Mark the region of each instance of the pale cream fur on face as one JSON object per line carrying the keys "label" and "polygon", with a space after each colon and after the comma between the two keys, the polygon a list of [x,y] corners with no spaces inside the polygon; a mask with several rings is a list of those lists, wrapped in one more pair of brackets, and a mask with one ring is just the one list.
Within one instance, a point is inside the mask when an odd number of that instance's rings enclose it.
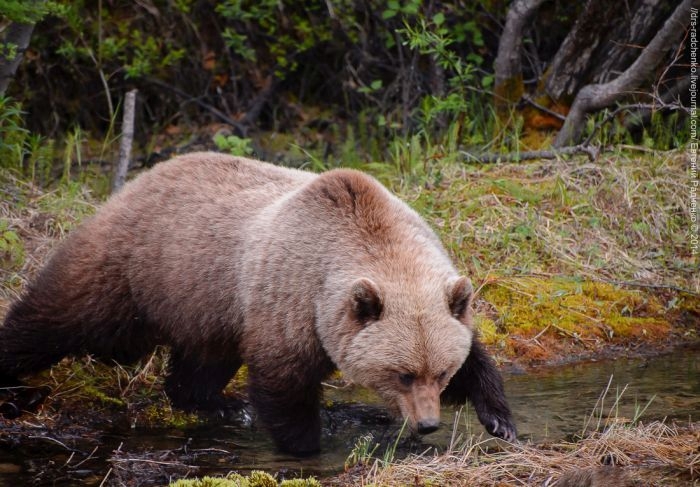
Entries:
{"label": "pale cream fur on face", "polygon": [[[389,406],[407,420],[410,427],[415,430],[420,421],[439,418],[440,394],[454,374],[465,360],[471,345],[472,332],[468,324],[451,316],[448,304],[448,293],[442,286],[428,282],[420,292],[399,283],[380,290],[386,304],[381,319],[360,330],[349,343],[346,354],[339,366],[349,379],[361,385],[374,389],[382,396]],[[412,376],[411,384],[403,383],[402,376]]]}

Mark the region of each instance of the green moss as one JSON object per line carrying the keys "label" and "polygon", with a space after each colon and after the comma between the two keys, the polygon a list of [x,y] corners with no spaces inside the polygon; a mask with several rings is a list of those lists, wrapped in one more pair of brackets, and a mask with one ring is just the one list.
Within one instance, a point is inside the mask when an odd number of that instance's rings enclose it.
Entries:
{"label": "green moss", "polygon": [[497,344],[506,338],[506,334],[499,332],[494,320],[483,315],[477,315],[475,318],[475,327],[479,330],[480,338],[486,343],[493,344]]}
{"label": "green moss", "polygon": [[279,483],[274,477],[267,473],[262,471],[252,471],[249,476],[245,476],[238,474],[230,474],[229,476],[221,478],[213,477],[205,477],[198,479],[181,479],[170,484],[170,487],[279,487],[320,487],[321,485],[315,478],[303,479],[297,479],[285,480]]}
{"label": "green moss", "polygon": [[120,398],[111,396],[103,390],[96,387],[92,385],[86,385],[82,387],[82,393],[89,398],[98,401],[104,405],[108,405],[115,406],[120,408],[127,406],[124,400]]}
{"label": "green moss", "polygon": [[[482,288],[482,296],[496,311],[500,325],[508,335],[515,334],[527,337],[545,333],[568,336],[580,339],[596,338],[609,340],[619,337],[659,337],[667,334],[671,326],[665,317],[664,308],[656,297],[640,291],[626,289],[599,282],[581,282],[559,279],[548,279],[529,277],[513,277],[493,280]],[[503,337],[503,333],[499,334],[487,319],[479,323],[487,329],[482,331],[485,341],[490,342]]]}
{"label": "green moss", "polygon": [[249,373],[247,365],[243,364],[239,369],[233,378],[229,383],[227,389],[232,390],[244,390],[247,384],[248,380]]}
{"label": "green moss", "polygon": [[37,377],[37,381],[46,382],[51,379],[58,384],[55,388],[58,392],[65,390],[74,392],[69,395],[62,396],[64,402],[78,401],[82,403],[87,402],[97,405],[101,405],[119,409],[125,409],[128,403],[123,399],[119,386],[119,381],[114,368],[88,358],[83,360],[71,359],[66,359],[56,365],[49,371],[43,373]]}
{"label": "green moss", "polygon": [[524,91],[524,84],[522,76],[515,76],[505,80],[494,87],[494,100],[498,116],[506,121],[511,114],[511,111],[515,105],[521,98]]}
{"label": "green moss", "polygon": [[184,428],[199,424],[201,423],[200,417],[193,413],[187,413],[173,408],[169,405],[165,404],[161,401],[158,401],[146,407],[143,414],[139,414],[138,421],[142,427],[143,425],[152,426],[167,426],[177,428]]}

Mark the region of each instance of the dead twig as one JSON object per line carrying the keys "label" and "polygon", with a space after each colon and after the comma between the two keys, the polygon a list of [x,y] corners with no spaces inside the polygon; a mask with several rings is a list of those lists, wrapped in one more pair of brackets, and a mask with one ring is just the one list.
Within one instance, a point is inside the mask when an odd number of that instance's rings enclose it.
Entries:
{"label": "dead twig", "polygon": [[468,163],[480,163],[517,162],[526,160],[543,159],[557,159],[561,157],[582,154],[587,155],[590,161],[595,161],[600,153],[600,148],[592,145],[584,144],[549,150],[515,152],[502,154],[498,153],[475,154],[465,151],[459,151],[463,158],[463,162]]}
{"label": "dead twig", "polygon": [[233,127],[239,137],[245,137],[248,131],[248,127],[230,117],[215,107],[203,101],[198,97],[194,97],[187,93],[175,87],[154,78],[149,78],[149,82],[160,87],[168,89],[180,97],[193,102],[214,115],[225,123]]}
{"label": "dead twig", "polygon": [[562,121],[566,121],[566,116],[553,110],[552,110],[545,106],[538,103],[528,96],[523,96],[523,100],[535,108],[541,111]]}

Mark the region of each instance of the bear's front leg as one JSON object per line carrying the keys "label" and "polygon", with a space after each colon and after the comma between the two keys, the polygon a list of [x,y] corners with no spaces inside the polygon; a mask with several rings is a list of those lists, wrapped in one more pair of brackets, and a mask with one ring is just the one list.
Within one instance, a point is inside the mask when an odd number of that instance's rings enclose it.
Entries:
{"label": "bear's front leg", "polygon": [[165,389],[168,396],[174,406],[186,411],[201,410],[215,411],[226,409],[229,403],[223,395],[223,390],[242,364],[241,360],[233,353],[219,359],[206,361],[199,355],[173,347],[171,351],[168,363],[169,373],[165,382]]}
{"label": "bear's front leg", "polygon": [[441,398],[444,402],[455,404],[463,404],[468,400],[473,405],[482,424],[490,434],[508,441],[515,441],[517,432],[505,394],[502,378],[493,360],[489,355],[482,343],[474,336],[470,352],[464,364],[452,378],[446,388],[442,393]]}
{"label": "bear's front leg", "polygon": [[276,374],[271,371],[264,371],[249,363],[249,393],[250,399],[260,419],[269,431],[277,447],[281,451],[300,456],[312,455],[320,450],[321,423],[320,418],[320,401],[321,391],[320,378],[305,378],[289,370]]}

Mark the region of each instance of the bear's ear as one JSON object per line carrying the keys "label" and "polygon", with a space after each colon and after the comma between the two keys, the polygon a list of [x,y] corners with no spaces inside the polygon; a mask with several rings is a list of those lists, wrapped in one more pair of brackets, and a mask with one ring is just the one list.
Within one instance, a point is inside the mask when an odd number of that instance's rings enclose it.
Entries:
{"label": "bear's ear", "polygon": [[351,307],[353,316],[361,325],[367,325],[369,322],[378,320],[383,310],[383,306],[377,285],[372,280],[365,278],[360,278],[354,282],[351,288]]}
{"label": "bear's ear", "polygon": [[452,316],[460,320],[464,319],[471,305],[473,294],[473,290],[471,282],[468,277],[459,277],[450,283],[448,290],[448,302],[450,311]]}

